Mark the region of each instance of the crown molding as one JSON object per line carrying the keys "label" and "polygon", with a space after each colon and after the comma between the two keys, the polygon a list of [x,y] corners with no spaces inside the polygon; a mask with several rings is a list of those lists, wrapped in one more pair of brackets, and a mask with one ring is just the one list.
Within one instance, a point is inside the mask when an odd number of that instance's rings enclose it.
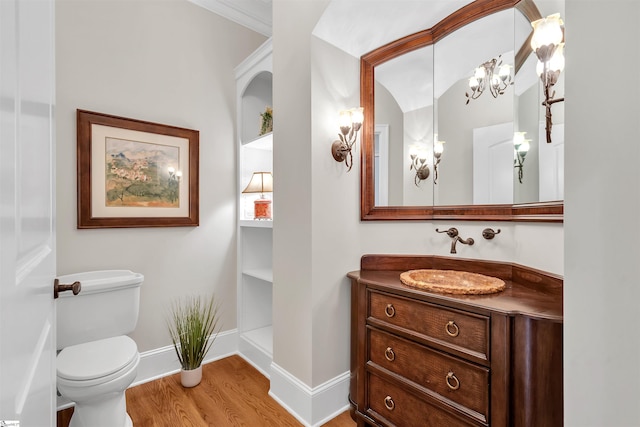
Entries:
{"label": "crown molding", "polygon": [[272,0],[188,0],[193,3],[230,20],[268,37],[272,36]]}

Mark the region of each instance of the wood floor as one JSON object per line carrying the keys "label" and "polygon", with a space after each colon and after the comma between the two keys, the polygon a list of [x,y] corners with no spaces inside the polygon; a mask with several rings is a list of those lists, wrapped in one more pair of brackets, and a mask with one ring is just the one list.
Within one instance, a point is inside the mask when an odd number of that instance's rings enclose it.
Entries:
{"label": "wood floor", "polygon": [[[303,425],[299,422],[268,395],[269,381],[254,368],[239,356],[233,356],[203,365],[203,379],[201,384],[193,388],[183,388],[180,383],[179,373],[128,389],[126,393],[127,409],[135,427],[188,427],[214,426],[218,427],[233,426],[260,427],[266,426],[283,427],[297,427]],[[353,427],[357,424],[351,419],[347,411],[327,423],[322,427]],[[57,427],[68,427],[72,409],[59,412]]]}

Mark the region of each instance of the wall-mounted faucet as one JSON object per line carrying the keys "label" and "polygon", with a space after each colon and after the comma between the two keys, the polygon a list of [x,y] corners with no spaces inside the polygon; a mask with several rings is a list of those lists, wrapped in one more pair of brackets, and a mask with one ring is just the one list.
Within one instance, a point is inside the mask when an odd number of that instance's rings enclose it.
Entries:
{"label": "wall-mounted faucet", "polygon": [[456,243],[461,242],[462,244],[473,245],[474,243],[473,238],[463,239],[460,237],[457,228],[452,227],[447,230],[440,230],[436,228],[436,232],[441,233],[445,233],[452,239],[450,254],[456,254]]}

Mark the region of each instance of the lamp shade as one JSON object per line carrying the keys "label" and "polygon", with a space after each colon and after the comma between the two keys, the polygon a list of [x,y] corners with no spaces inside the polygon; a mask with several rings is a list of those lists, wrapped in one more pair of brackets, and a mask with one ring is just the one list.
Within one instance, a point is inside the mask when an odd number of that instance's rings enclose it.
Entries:
{"label": "lamp shade", "polygon": [[273,178],[271,172],[254,172],[250,181],[246,188],[241,193],[264,193],[273,192]]}

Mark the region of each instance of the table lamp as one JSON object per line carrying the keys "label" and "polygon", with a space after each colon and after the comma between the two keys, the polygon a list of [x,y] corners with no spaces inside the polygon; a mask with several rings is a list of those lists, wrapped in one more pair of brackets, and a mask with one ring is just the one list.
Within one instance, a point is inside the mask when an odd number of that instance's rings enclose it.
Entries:
{"label": "table lamp", "polygon": [[265,193],[273,191],[273,178],[271,172],[254,172],[250,181],[246,188],[242,192],[243,194],[254,193],[261,193],[261,197],[254,201],[254,217],[258,220],[264,219],[268,220],[272,219],[271,200],[265,198],[264,192]]}

